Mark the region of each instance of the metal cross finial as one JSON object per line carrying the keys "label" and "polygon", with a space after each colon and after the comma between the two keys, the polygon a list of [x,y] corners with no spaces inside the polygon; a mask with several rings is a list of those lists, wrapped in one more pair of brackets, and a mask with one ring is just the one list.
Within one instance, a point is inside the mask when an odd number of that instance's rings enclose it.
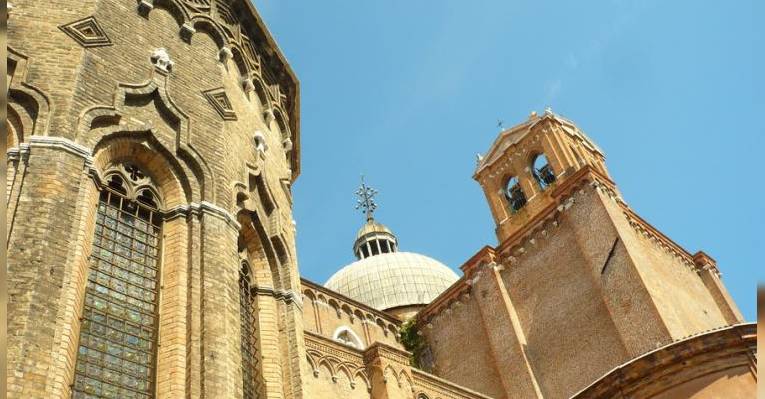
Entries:
{"label": "metal cross finial", "polygon": [[375,203],[373,198],[378,192],[374,189],[370,187],[365,184],[363,174],[361,177],[361,185],[359,189],[355,193],[359,198],[356,205],[355,209],[361,209],[366,215],[367,222],[373,220],[373,214],[377,207],[377,204]]}

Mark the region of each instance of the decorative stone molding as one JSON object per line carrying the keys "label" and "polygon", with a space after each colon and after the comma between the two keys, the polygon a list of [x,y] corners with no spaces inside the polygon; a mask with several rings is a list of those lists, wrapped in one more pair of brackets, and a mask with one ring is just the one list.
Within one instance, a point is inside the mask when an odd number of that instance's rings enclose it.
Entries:
{"label": "decorative stone molding", "polygon": [[141,15],[147,16],[150,11],[154,8],[153,1],[154,0],[140,0],[138,3],[137,7],[138,11]]}
{"label": "decorative stone molding", "polygon": [[257,295],[261,295],[273,297],[278,300],[282,301],[286,303],[294,303],[302,312],[303,306],[302,295],[299,294],[292,290],[273,289],[272,287],[261,286],[259,287],[255,287],[254,290]]}
{"label": "decorative stone molding", "polygon": [[231,102],[227,96],[224,87],[212,89],[202,92],[202,93],[213,108],[216,110],[223,120],[237,120],[237,118]]}
{"label": "decorative stone molding", "polygon": [[166,211],[166,219],[169,220],[180,217],[188,217],[195,214],[202,215],[210,215],[226,222],[230,227],[238,232],[241,228],[241,224],[236,219],[233,215],[226,210],[212,203],[203,200],[201,203],[194,203],[173,207]]}
{"label": "decorative stone molding", "polygon": [[275,115],[273,109],[269,107],[264,110],[263,113],[264,120],[267,126],[271,126],[270,125],[275,119]]}
{"label": "decorative stone molding", "polygon": [[360,378],[366,386],[367,391],[371,391],[371,383],[364,364],[364,358],[358,349],[346,346],[314,333],[307,331],[305,333],[306,355],[313,372],[314,377],[320,377],[319,367],[324,366],[330,371],[330,377],[333,382],[337,382],[337,373],[344,372],[350,381],[350,388],[355,389],[356,385],[354,379]]}
{"label": "decorative stone molding", "polygon": [[262,132],[258,130],[254,133],[253,139],[256,150],[261,157],[264,157],[266,152],[268,151],[268,148],[265,137]]}
{"label": "decorative stone molding", "polygon": [[218,55],[218,60],[222,63],[226,64],[225,63],[233,57],[233,54],[230,47],[226,46],[224,46],[219,50]]}
{"label": "decorative stone molding", "polygon": [[642,237],[650,241],[656,246],[671,256],[677,258],[680,262],[694,272],[699,272],[699,266],[695,263],[693,258],[688,252],[658,231],[652,226],[641,218],[628,208],[624,207],[624,214],[630,226]]}
{"label": "decorative stone molding", "polygon": [[156,48],[152,53],[150,59],[153,65],[159,70],[163,72],[167,73],[171,72],[174,65],[174,63],[171,59],[170,56],[165,48]]}
{"label": "decorative stone molding", "polygon": [[76,41],[82,46],[88,48],[110,46],[113,44],[95,18],[91,16],[64,25],[58,26],[61,30]]}
{"label": "decorative stone molding", "polygon": [[287,137],[282,141],[282,145],[285,152],[289,152],[292,150],[293,146],[293,144],[291,138]]}
{"label": "decorative stone molding", "polygon": [[181,27],[180,31],[180,35],[182,39],[188,42],[190,42],[191,38],[196,31],[196,30],[191,23],[192,22],[185,22]]}
{"label": "decorative stone molding", "polygon": [[241,77],[240,79],[240,83],[244,92],[247,93],[253,92],[255,88],[253,83],[252,80],[246,77]]}

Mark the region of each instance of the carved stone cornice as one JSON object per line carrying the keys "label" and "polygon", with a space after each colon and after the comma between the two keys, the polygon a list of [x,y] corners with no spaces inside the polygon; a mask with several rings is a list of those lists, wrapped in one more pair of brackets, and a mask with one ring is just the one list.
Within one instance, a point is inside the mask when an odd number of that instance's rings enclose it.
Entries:
{"label": "carved stone cornice", "polygon": [[232,214],[223,208],[207,201],[203,201],[199,203],[193,203],[181,205],[168,209],[165,213],[165,219],[170,220],[180,217],[188,217],[192,215],[208,215],[219,219],[225,222],[229,226],[238,232],[241,227],[240,223],[236,219]]}

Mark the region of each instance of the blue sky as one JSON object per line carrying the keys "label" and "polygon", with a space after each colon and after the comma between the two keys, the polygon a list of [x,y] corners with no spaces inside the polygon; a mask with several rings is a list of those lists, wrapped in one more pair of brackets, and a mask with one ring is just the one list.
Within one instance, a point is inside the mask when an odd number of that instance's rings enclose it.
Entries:
{"label": "blue sky", "polygon": [[540,112],[547,106],[575,122],[606,151],[607,165],[627,202],[642,216],[692,253],[702,249],[717,260],[723,279],[748,320],[755,320],[756,281],[765,281],[765,263],[762,259],[765,191],[762,178],[765,125],[759,120],[765,113],[765,29],[756,16],[765,15],[763,2],[628,1],[559,2],[547,1],[340,1],[254,0],[302,84],[302,174],[293,188],[299,264],[303,276],[322,283],[339,268],[353,261],[352,246],[355,233],[364,221],[353,196],[363,172],[368,183],[379,190],[377,218],[396,232],[402,249],[429,255],[456,269],[485,244],[496,245],[491,217],[479,185],[471,179],[477,152],[485,152],[497,134],[497,119],[509,126],[523,121],[533,109]]}

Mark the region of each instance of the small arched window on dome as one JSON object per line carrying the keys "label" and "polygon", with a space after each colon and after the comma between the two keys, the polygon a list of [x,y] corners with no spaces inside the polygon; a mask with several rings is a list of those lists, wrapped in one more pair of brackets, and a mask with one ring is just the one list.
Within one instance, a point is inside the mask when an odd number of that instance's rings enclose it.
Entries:
{"label": "small arched window on dome", "polygon": [[532,173],[535,179],[542,190],[546,189],[550,185],[555,182],[556,178],[555,174],[546,157],[542,152],[533,158],[531,166],[532,168]]}
{"label": "small arched window on dome", "polygon": [[505,196],[508,201],[511,212],[514,213],[518,211],[526,205],[527,200],[525,195],[520,185],[520,180],[514,176],[509,178],[505,187]]}

